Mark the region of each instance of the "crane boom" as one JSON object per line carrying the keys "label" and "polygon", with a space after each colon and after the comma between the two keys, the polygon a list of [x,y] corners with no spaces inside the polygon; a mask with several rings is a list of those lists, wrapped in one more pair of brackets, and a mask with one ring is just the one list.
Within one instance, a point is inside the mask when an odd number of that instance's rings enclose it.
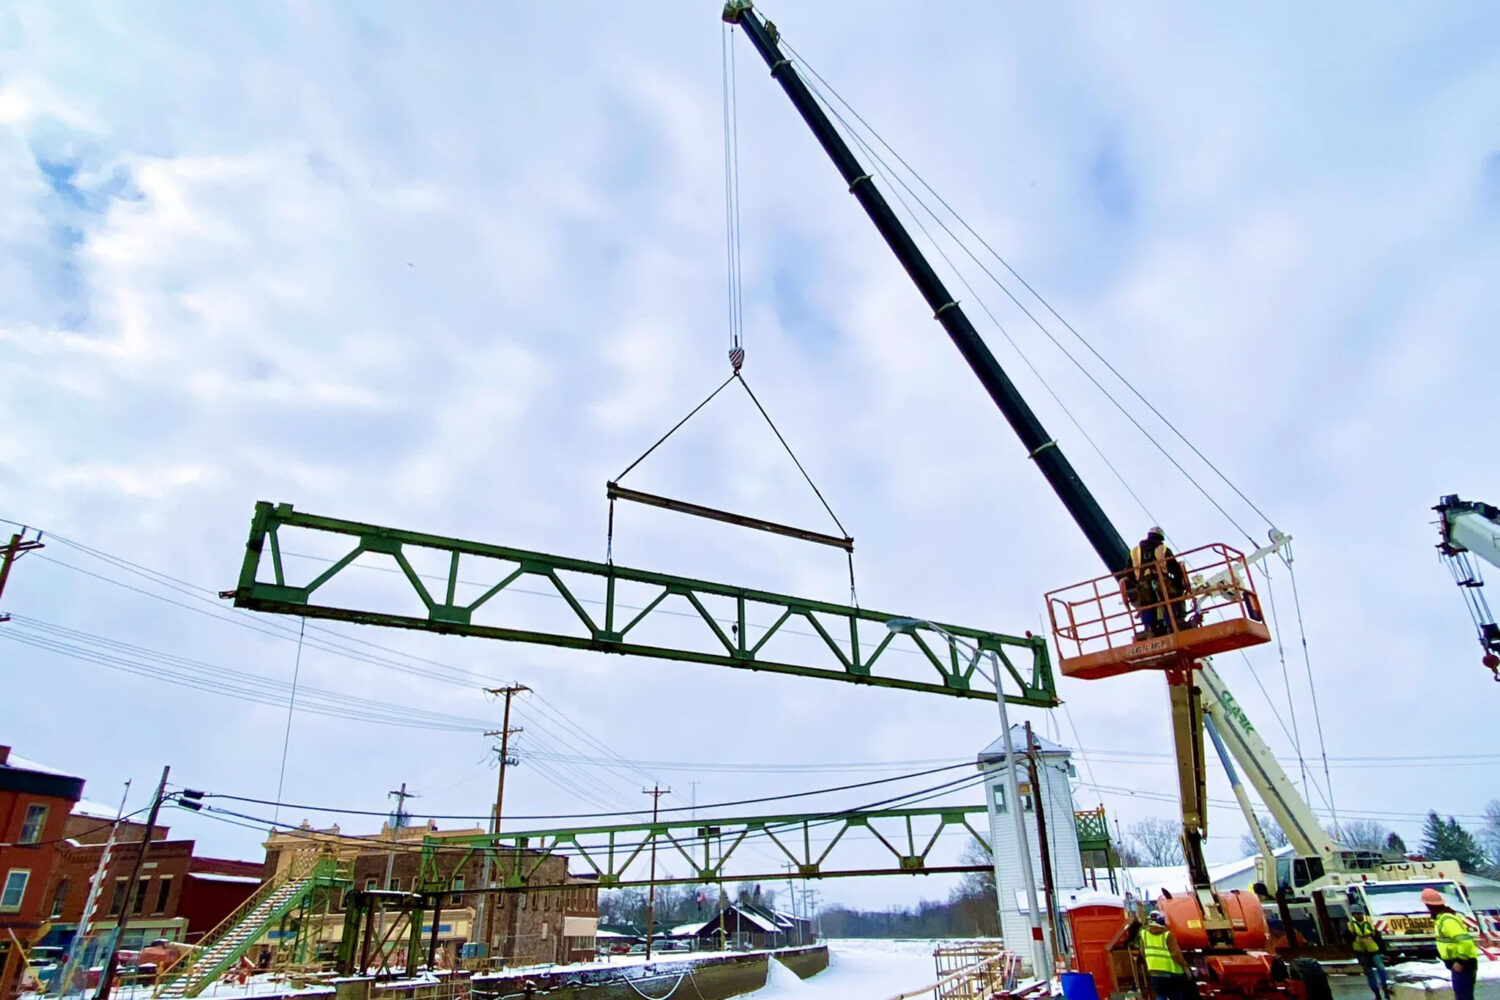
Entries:
{"label": "crane boom", "polygon": [[726,22],[739,25],[770,70],[907,273],[960,353],[1000,410],[1083,533],[1111,572],[1120,572],[1130,567],[1129,547],[1013,383],[872,180],[872,174],[861,165],[780,48],[776,28],[755,15],[750,0],[728,0],[722,16]]}

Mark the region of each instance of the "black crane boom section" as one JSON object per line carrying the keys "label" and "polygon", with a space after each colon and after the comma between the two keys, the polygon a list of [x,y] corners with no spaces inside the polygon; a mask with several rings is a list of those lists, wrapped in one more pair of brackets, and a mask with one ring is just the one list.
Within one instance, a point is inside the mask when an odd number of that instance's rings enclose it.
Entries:
{"label": "black crane boom section", "polygon": [[905,228],[780,49],[773,27],[759,19],[746,0],[730,0],[724,10],[724,20],[740,25],[842,176],[855,196],[934,312],[935,316],[1012,427],[1081,530],[1111,572],[1121,572],[1130,566],[1129,548],[1055,442],[1047,432]]}

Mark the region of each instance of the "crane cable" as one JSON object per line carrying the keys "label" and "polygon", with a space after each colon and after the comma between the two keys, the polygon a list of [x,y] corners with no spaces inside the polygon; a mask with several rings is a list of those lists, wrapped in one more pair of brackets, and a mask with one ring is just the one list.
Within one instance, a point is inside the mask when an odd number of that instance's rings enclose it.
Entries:
{"label": "crane cable", "polygon": [[[737,87],[733,26],[726,24],[721,29],[722,104],[723,116],[727,284],[730,376],[619,474],[613,482],[619,482],[713,400],[732,382],[738,382],[839,531],[847,540],[850,536],[824,495],[744,377],[742,370],[745,359],[741,224],[739,178]],[[606,562],[613,565],[613,540],[615,521],[615,498],[611,495],[608,506]],[[859,608],[851,544],[846,550],[850,601],[852,607]]]}
{"label": "crane cable", "polygon": [[734,27],[725,23],[721,28],[721,54],[723,105],[724,173],[726,218],[726,253],[730,348],[729,357],[733,371],[738,374],[744,362],[743,337],[743,299],[742,295],[738,140],[737,133],[737,94],[735,64]]}
{"label": "crane cable", "polygon": [[[823,91],[827,91],[916,181],[1100,363],[1266,524],[1274,529],[1276,523],[1253,501],[1085,337],[936,191],[784,37],[781,43],[811,78],[808,82],[809,89],[850,138],[866,154],[914,223],[1067,417],[1151,520],[1157,520],[1044,378],[923,223],[896,186],[903,188],[910,197],[1102,394],[1176,467],[1225,519],[1252,543],[1256,540],[1085,367],[973,251],[851,124]],[[1324,773],[1328,807],[1338,827],[1321,718],[1294,572],[1289,560],[1283,559],[1288,568]],[[1278,648],[1292,721],[1292,735],[1305,788],[1310,787],[1291,690],[1283,643],[1278,637]]]}
{"label": "crane cable", "polygon": [[[1276,523],[1267,515],[1128,379],[1116,368],[1031,285],[864,118],[783,37],[782,45],[811,77],[824,87],[917,182],[997,261],[1012,275],[1119,381],[1271,528]],[[896,181],[910,193],[989,278],[1058,349],[1168,460],[1234,527],[1250,541],[1254,539],[1120,402],[1083,365],[1040,320],[972,251],[899,176]],[[833,105],[810,84],[810,88],[832,113]],[[845,129],[854,130],[844,121]],[[880,158],[871,150],[871,157]]]}

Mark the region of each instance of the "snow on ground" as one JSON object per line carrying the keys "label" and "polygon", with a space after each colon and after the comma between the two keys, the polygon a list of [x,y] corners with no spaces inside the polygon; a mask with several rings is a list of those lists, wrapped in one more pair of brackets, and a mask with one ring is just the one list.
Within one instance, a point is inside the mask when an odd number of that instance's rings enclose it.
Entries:
{"label": "snow on ground", "polygon": [[[1440,962],[1435,959],[1428,961],[1410,961],[1390,966],[1389,971],[1392,977],[1404,983],[1414,985],[1431,983],[1433,987],[1450,985],[1451,975],[1448,969]],[[1481,958],[1479,962],[1478,980],[1500,982],[1500,961]]]}
{"label": "snow on ground", "polygon": [[756,1000],[779,1000],[784,997],[799,1000],[883,1000],[933,983],[936,978],[933,951],[937,942],[930,940],[833,939],[827,942],[830,952],[830,964],[827,970],[803,982],[778,962],[771,962],[766,987],[747,996]]}

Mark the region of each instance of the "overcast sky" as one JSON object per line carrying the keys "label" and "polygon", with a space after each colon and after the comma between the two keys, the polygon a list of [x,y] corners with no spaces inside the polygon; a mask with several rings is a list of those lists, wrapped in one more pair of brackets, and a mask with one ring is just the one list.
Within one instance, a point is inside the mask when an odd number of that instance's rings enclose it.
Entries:
{"label": "overcast sky", "polygon": [[[23,755],[86,777],[89,798],[114,804],[127,777],[137,806],[165,762],[183,785],[271,800],[278,786],[298,623],[228,612],[211,595],[234,584],[253,502],[599,560],[604,558],[605,483],[727,375],[721,29],[717,4],[21,4],[0,7],[0,515],[58,535],[16,567],[5,594],[6,741]],[[1500,502],[1494,453],[1500,258],[1499,15],[1482,5],[1019,5],[872,3],[768,8],[789,41],[1036,289],[1285,531],[1293,535],[1306,662],[1286,570],[1273,579],[1285,664],[1274,645],[1219,663],[1229,685],[1300,781],[1293,734],[1321,786],[1325,742],[1336,806],[1415,836],[1427,808],[1470,817],[1496,796],[1492,683],[1453,585],[1435,553],[1430,507],[1443,492]],[[746,375],[855,539],[862,605],[1012,633],[1040,629],[1043,592],[1097,574],[1099,564],[746,41],[736,36]],[[442,714],[448,729],[417,729],[297,712],[291,725],[283,801],[379,811],[404,780],[420,813],[483,814],[494,786],[482,730],[500,717],[476,680],[449,684],[387,666],[435,663],[532,686],[506,811],[516,816],[639,808],[654,777],[671,786],[675,805],[724,801],[878,778],[902,769],[768,773],[745,766],[961,760],[995,738],[994,706],[808,680],[312,622],[298,681],[308,689]],[[1127,538],[1158,520],[1181,546],[1247,539],[979,272],[964,306]],[[1025,712],[1046,735],[1096,751],[1080,764],[1079,806],[1103,802],[1121,823],[1174,812],[1167,706],[1160,677],[1060,683],[1068,712]],[[727,394],[630,477],[637,487],[826,530],[827,519],[743,396]],[[633,507],[616,518],[615,558],[628,565],[843,602],[848,586],[840,553]],[[1051,329],[1256,541],[1268,526],[1054,321]],[[172,828],[223,856],[259,857],[257,832],[174,811]],[[823,886],[827,897],[876,905],[946,894],[946,882],[888,880]],[[771,811],[859,804],[939,778],[765,806]],[[1211,858],[1236,857],[1244,823],[1232,808],[1214,810]],[[231,669],[263,679],[260,703],[212,691]],[[198,688],[121,670],[171,656]],[[1038,380],[1043,377],[1145,505],[1143,510]],[[628,769],[546,755],[653,762]],[[371,592],[400,580],[365,570]],[[336,817],[283,808],[282,821]]]}

